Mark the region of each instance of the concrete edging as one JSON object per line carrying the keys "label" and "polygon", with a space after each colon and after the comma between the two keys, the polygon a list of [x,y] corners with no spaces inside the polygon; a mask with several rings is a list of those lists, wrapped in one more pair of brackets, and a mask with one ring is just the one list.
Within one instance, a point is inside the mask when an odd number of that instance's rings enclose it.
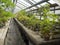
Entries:
{"label": "concrete edging", "polygon": [[6,21],[6,25],[2,28],[0,30],[0,45],[4,45],[4,41],[9,27],[10,19],[7,23]]}
{"label": "concrete edging", "polygon": [[60,39],[56,39],[47,41],[45,41],[38,35],[33,31],[28,29],[21,23],[15,18],[14,19],[17,24],[17,25],[22,29],[20,30],[24,32],[24,36],[25,34],[29,40],[35,45],[60,45]]}

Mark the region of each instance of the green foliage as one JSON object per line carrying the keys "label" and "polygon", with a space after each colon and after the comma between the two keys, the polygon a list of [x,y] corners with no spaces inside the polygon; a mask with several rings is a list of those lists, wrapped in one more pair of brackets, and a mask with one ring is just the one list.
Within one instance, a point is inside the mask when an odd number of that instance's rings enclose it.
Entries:
{"label": "green foliage", "polygon": [[5,22],[10,18],[8,17],[13,17],[13,14],[10,12],[2,11],[2,13],[0,15],[0,22],[3,21],[1,22]]}
{"label": "green foliage", "polygon": [[16,15],[18,16],[21,15],[26,15],[26,11],[24,10],[19,11]]}
{"label": "green foliage", "polygon": [[[50,36],[50,33],[54,33],[55,30],[53,29],[55,24],[56,24],[56,20],[58,17],[56,14],[52,13],[50,13],[50,10],[49,5],[45,5],[47,6],[43,6],[41,9],[41,10],[43,14],[41,18],[43,17],[43,20],[38,20],[40,19],[35,18],[35,15],[31,13],[30,15],[29,12],[27,16],[27,13],[23,10],[21,11],[16,14],[17,15],[17,19],[21,22],[27,27],[30,29],[35,30],[39,30],[41,34],[41,36],[44,38],[48,38],[46,37],[50,38],[51,34]],[[40,9],[39,8],[39,10],[40,10]],[[39,13],[39,12],[38,11],[38,13]]]}
{"label": "green foliage", "polygon": [[[36,30],[36,25],[38,25],[41,26],[39,25],[40,23],[39,19],[36,19],[34,14],[30,14],[32,15],[28,14],[28,16],[24,10],[19,12],[15,15],[17,15],[17,19],[27,27],[30,29],[35,30]],[[24,16],[24,14],[25,14],[25,15]]]}
{"label": "green foliage", "polygon": [[9,21],[7,20],[11,17],[14,17],[14,15],[9,11],[4,10],[9,7],[10,8],[14,7],[14,3],[13,5],[12,0],[0,0],[0,27],[4,26],[6,21]]}
{"label": "green foliage", "polygon": [[[50,9],[48,5],[47,7],[43,7],[43,17],[42,15],[43,19],[44,20],[41,20],[40,26],[41,34],[45,36],[43,36],[44,38],[46,36],[47,38],[49,36],[50,39],[50,32],[51,33],[56,30],[53,29],[56,22],[56,20],[58,17],[56,14],[52,13],[50,13]],[[45,35],[49,35],[47,36]]]}
{"label": "green foliage", "polygon": [[0,0],[0,3],[5,5],[1,5],[1,7],[7,7],[5,8],[10,7],[14,7],[14,5],[12,1],[13,0]]}

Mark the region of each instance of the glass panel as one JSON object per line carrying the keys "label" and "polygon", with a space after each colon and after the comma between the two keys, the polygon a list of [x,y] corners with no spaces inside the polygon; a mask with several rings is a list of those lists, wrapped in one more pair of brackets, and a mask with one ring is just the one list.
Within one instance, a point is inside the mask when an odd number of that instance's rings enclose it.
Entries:
{"label": "glass panel", "polygon": [[40,0],[33,0],[37,2],[42,1]]}
{"label": "glass panel", "polygon": [[17,6],[21,7],[22,9],[26,8],[24,6],[18,3],[17,2]]}
{"label": "glass panel", "polygon": [[[16,5],[22,8],[23,9],[19,9],[21,10],[26,8],[30,6],[31,6],[31,2],[33,6],[33,4],[35,4],[43,0],[18,0]],[[47,2],[43,2],[45,3],[40,4],[29,9],[26,10],[33,10],[45,5],[45,4],[49,4]],[[49,0],[48,2],[52,4],[57,3],[53,1],[55,0]],[[18,9],[17,7],[16,9]],[[18,2],[19,2],[19,3],[18,4]],[[29,2],[29,3],[28,4],[28,2]],[[19,4],[20,3],[22,4]]]}
{"label": "glass panel", "polygon": [[52,4],[57,3],[52,0],[49,0],[51,1],[47,1],[50,2]]}

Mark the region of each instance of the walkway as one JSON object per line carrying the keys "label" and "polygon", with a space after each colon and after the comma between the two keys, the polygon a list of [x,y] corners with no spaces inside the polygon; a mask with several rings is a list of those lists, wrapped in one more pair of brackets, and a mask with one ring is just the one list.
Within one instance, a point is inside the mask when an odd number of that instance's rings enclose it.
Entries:
{"label": "walkway", "polygon": [[7,35],[5,41],[5,45],[25,45],[25,43],[23,41],[19,31],[17,26],[16,25],[13,20],[11,20],[8,32],[7,31]]}

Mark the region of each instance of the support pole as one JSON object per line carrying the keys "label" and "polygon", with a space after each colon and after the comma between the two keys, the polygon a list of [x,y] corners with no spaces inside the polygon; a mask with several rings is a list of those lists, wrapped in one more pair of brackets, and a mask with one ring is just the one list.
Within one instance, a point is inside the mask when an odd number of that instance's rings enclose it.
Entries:
{"label": "support pole", "polygon": [[54,14],[55,12],[55,5],[54,7]]}

